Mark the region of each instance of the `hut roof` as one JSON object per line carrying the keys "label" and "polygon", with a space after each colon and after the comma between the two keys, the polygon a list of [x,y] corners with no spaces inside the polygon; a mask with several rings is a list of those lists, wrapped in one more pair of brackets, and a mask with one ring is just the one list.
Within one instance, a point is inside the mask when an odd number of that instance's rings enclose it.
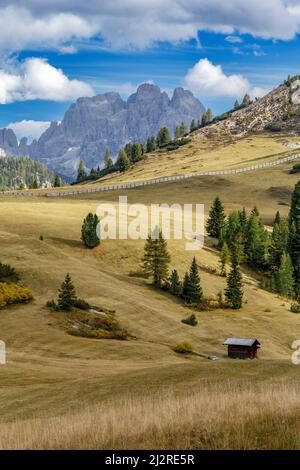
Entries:
{"label": "hut roof", "polygon": [[224,342],[223,344],[226,345],[230,345],[247,346],[251,347],[252,346],[255,344],[260,345],[260,343],[257,339],[253,338],[227,338]]}

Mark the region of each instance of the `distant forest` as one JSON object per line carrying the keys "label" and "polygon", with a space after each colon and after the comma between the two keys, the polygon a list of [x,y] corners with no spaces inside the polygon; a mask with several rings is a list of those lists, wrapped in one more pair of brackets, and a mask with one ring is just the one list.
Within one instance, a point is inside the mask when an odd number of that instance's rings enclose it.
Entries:
{"label": "distant forest", "polygon": [[42,187],[50,184],[53,185],[55,176],[53,172],[49,170],[47,166],[37,161],[32,160],[26,157],[0,157],[0,190],[7,189],[21,189],[33,187]]}

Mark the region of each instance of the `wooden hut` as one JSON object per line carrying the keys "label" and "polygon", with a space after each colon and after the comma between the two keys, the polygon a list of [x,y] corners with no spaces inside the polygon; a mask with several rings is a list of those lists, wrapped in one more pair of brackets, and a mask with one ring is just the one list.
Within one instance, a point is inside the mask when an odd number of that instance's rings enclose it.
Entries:
{"label": "wooden hut", "polygon": [[227,338],[223,344],[228,346],[228,357],[232,358],[247,359],[253,359],[257,357],[257,351],[260,347],[260,343],[257,339],[249,338]]}

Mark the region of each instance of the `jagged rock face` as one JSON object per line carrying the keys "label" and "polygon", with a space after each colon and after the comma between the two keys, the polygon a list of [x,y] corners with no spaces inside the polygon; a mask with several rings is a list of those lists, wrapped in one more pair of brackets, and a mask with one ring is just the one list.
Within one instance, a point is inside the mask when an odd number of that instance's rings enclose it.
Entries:
{"label": "jagged rock face", "polygon": [[33,143],[29,146],[22,144],[23,151],[27,148],[28,155],[46,164],[51,168],[63,175],[72,176],[76,173],[80,159],[84,160],[87,168],[98,166],[103,162],[106,146],[109,146],[112,155],[116,156],[120,148],[130,141],[143,142],[153,134],[157,134],[160,127],[168,126],[173,134],[175,127],[183,121],[189,126],[192,119],[200,119],[205,110],[202,104],[189,92],[180,88],[175,89],[172,99],[157,86],[149,84],[143,84],[138,88],[137,92],[130,96],[127,102],[123,101],[118,93],[107,93],[90,98],[79,98],[67,111],[61,124],[54,122],[42,135],[38,141]]}

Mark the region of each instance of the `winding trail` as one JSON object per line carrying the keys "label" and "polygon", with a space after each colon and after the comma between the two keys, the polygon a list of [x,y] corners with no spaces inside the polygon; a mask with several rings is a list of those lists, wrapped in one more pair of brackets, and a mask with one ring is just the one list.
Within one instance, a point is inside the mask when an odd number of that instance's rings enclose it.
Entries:
{"label": "winding trail", "polygon": [[[125,189],[132,189],[144,186],[189,179],[194,177],[215,176],[228,175],[252,172],[258,170],[280,165],[300,158],[300,152],[286,157],[281,158],[271,162],[267,162],[236,169],[228,170],[221,170],[202,172],[198,172],[182,175],[160,177],[148,180],[122,184],[105,186],[100,186],[93,188],[86,188],[74,190],[58,191],[53,191],[41,194],[40,196],[49,197],[61,197],[106,191]],[[27,191],[18,191],[5,191],[0,193],[1,196],[17,196],[28,197],[35,196],[38,194]]]}

